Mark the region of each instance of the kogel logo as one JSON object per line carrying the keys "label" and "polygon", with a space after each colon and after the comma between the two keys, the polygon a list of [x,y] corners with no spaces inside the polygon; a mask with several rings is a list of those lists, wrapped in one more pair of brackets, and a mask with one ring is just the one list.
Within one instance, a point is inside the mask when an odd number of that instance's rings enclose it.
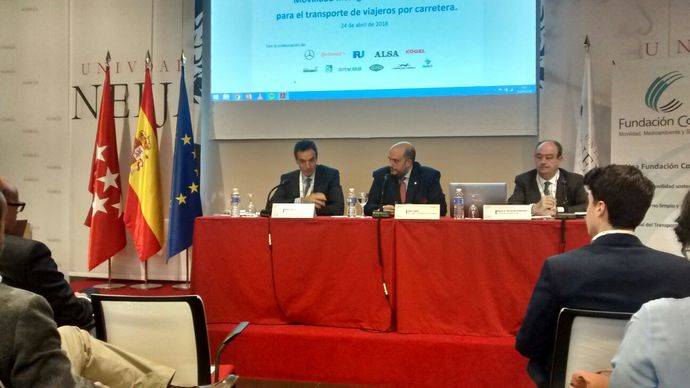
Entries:
{"label": "kogel logo", "polygon": [[375,55],[376,58],[380,58],[397,57],[399,56],[397,51],[394,51],[390,50],[388,51],[377,51]]}
{"label": "kogel logo", "polygon": [[647,107],[657,112],[671,113],[681,107],[683,103],[680,101],[674,98],[662,105],[660,101],[662,95],[670,85],[685,77],[679,71],[672,71],[660,77],[657,77],[649,86],[645,95],[645,103]]}
{"label": "kogel logo", "polygon": [[424,54],[425,52],[425,50],[423,49],[407,49],[406,52],[406,54]]}
{"label": "kogel logo", "polygon": [[358,51],[353,51],[352,56],[353,58],[358,59],[363,58],[365,55],[365,51],[363,50],[356,50]]}
{"label": "kogel logo", "polygon": [[374,64],[374,65],[369,66],[370,70],[377,72],[383,69],[383,66],[379,64]]}

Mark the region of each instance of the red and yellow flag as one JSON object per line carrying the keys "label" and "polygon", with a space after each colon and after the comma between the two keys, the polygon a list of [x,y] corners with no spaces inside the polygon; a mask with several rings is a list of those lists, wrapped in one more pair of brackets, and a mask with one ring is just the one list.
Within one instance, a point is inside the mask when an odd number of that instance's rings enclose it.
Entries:
{"label": "red and yellow flag", "polygon": [[145,261],[160,250],[164,242],[164,236],[158,152],[158,145],[155,114],[151,80],[149,68],[147,67],[136,132],[133,144],[130,175],[128,180],[129,186],[124,216],[125,224],[134,242],[137,253],[141,261]]}

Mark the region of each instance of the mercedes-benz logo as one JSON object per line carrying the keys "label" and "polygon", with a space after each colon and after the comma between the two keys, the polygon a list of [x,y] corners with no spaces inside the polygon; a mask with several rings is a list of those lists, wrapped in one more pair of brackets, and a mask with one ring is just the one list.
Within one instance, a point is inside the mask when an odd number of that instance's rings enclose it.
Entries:
{"label": "mercedes-benz logo", "polygon": [[313,50],[309,49],[310,50],[306,50],[304,55],[305,59],[310,60],[312,60],[315,56],[315,54]]}

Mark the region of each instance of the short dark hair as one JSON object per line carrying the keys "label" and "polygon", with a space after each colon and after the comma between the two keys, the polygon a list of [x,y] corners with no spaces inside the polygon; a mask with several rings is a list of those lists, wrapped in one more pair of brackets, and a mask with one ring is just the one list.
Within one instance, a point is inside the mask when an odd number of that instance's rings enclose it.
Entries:
{"label": "short dark hair", "polygon": [[684,251],[690,248],[690,190],[686,194],[681,207],[680,213],[677,219],[676,218],[677,225],[674,230],[679,241]]}
{"label": "short dark hair", "polygon": [[557,150],[557,157],[561,157],[563,149],[561,144],[558,141],[550,139],[546,139],[546,140],[539,141],[535,147],[535,152],[542,144],[547,143],[552,143],[556,146]]}
{"label": "short dark hair", "polygon": [[302,152],[311,149],[314,151],[316,157],[318,158],[318,152],[316,144],[313,140],[306,139],[302,139],[302,140],[297,141],[294,147],[293,154],[296,159],[296,156],[298,152]]}
{"label": "short dark hair", "polygon": [[613,164],[605,167],[598,167],[591,170],[584,176],[584,185],[588,187],[594,201],[603,201],[606,205],[608,212],[609,222],[614,228],[635,229],[642,221],[651,204],[655,188],[654,183],[650,180],[636,167],[629,165],[617,165]]}

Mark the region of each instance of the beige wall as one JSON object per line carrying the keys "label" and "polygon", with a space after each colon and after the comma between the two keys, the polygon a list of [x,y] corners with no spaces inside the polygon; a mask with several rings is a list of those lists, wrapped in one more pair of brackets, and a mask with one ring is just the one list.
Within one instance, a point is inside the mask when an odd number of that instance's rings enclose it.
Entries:
{"label": "beige wall", "polygon": [[[418,138],[409,140],[416,146],[418,162],[441,170],[442,187],[446,193],[448,182],[455,181],[508,182],[511,193],[515,174],[533,167],[531,156],[536,137],[520,137]],[[224,187],[225,207],[231,187],[238,187],[242,196],[242,206],[246,207],[247,193],[255,193],[255,207],[262,208],[269,189],[279,182],[280,174],[297,168],[292,155],[294,140],[253,140],[249,141],[218,141],[222,178],[219,187]],[[371,184],[371,172],[387,163],[386,152],[389,146],[400,139],[316,139],[319,150],[319,162],[340,169],[342,188],[354,187],[357,191],[368,191]],[[217,212],[218,208],[210,211]]]}

